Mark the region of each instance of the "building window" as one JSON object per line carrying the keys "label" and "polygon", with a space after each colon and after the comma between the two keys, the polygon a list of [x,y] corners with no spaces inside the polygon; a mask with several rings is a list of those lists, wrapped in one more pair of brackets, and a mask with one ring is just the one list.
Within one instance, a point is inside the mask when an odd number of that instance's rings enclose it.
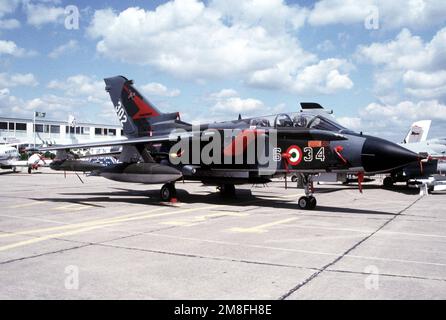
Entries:
{"label": "building window", "polygon": [[124,136],[124,132],[121,128],[120,132],[121,130],[121,136]]}
{"label": "building window", "polygon": [[14,131],[15,129],[15,123],[13,122],[9,122],[9,129],[10,131]]}
{"label": "building window", "polygon": [[95,135],[102,135],[102,129],[100,128],[95,128]]}
{"label": "building window", "polygon": [[116,136],[116,129],[108,129],[108,135],[111,136]]}
{"label": "building window", "polygon": [[44,129],[42,124],[36,124],[35,127],[35,132],[43,133],[43,129]]}
{"label": "building window", "polygon": [[27,129],[26,123],[16,123],[16,130],[21,131],[26,131]]}
{"label": "building window", "polygon": [[60,126],[58,125],[51,125],[50,130],[51,133],[55,133],[56,134],[60,133]]}
{"label": "building window", "polygon": [[108,135],[108,129],[104,128],[103,131],[103,135]]}
{"label": "building window", "polygon": [[88,135],[90,134],[90,127],[83,127],[83,134]]}
{"label": "building window", "polygon": [[8,129],[8,125],[7,122],[0,122],[0,130],[6,130]]}

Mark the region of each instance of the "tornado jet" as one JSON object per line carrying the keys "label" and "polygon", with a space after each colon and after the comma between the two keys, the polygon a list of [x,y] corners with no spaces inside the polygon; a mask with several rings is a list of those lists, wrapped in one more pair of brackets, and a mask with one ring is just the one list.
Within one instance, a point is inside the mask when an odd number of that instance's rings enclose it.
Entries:
{"label": "tornado jet", "polygon": [[[182,120],[179,113],[165,113],[158,109],[135,88],[132,81],[122,75],[104,79],[107,91],[127,139],[121,140],[54,146],[38,149],[44,151],[57,150],[56,158],[51,164],[52,169],[57,170],[86,172],[112,180],[145,184],[162,184],[159,195],[163,201],[174,201],[176,197],[175,182],[179,180],[201,181],[205,185],[215,185],[224,196],[234,196],[236,185],[249,184],[266,184],[274,178],[290,175],[300,175],[306,194],[298,199],[297,206],[302,209],[314,209],[316,205],[313,184],[314,177],[322,173],[333,172],[337,173],[356,172],[360,178],[367,174],[387,172],[420,160],[421,156],[396,144],[377,137],[365,135],[349,130],[327,116],[305,112],[309,108],[322,108],[318,103],[301,103],[302,111],[246,118],[198,125],[193,125]],[[72,156],[72,149],[86,148],[122,145],[119,163],[104,167],[79,161]]]}

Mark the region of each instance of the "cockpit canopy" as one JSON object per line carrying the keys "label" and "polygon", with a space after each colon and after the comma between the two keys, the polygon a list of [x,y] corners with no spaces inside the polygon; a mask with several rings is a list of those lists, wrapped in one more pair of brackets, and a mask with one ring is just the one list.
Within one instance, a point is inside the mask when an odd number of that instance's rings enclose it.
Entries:
{"label": "cockpit canopy", "polygon": [[250,127],[269,127],[280,128],[293,127],[310,128],[329,131],[336,132],[342,131],[347,129],[335,121],[334,118],[321,114],[317,114],[305,112],[298,112],[294,113],[280,113],[280,114],[254,118],[250,119]]}

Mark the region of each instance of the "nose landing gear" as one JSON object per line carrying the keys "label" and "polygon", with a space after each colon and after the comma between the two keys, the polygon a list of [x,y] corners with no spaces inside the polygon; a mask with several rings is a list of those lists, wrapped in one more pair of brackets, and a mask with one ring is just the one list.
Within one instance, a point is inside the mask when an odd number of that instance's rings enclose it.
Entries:
{"label": "nose landing gear", "polygon": [[307,174],[301,174],[302,180],[304,186],[305,196],[302,196],[298,201],[298,205],[300,209],[309,210],[311,210],[315,208],[317,204],[316,198],[313,195],[313,190],[314,192],[313,185],[312,176]]}

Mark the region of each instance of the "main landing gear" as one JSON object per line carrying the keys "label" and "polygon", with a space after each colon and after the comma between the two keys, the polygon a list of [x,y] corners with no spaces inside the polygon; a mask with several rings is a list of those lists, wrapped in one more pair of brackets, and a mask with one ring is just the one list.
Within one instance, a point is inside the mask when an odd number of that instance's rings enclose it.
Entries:
{"label": "main landing gear", "polygon": [[389,177],[385,177],[383,181],[383,185],[384,187],[389,189],[393,187],[394,183],[393,179],[391,178],[393,177],[387,176]]}
{"label": "main landing gear", "polygon": [[304,186],[305,196],[302,196],[298,201],[298,205],[300,209],[309,210],[311,210],[315,208],[317,204],[316,198],[313,195],[313,185],[312,176],[307,174],[302,174],[301,177],[302,177],[302,181]]}
{"label": "main landing gear", "polygon": [[226,196],[230,197],[235,196],[235,189],[236,191],[234,184],[223,184],[217,187],[217,188],[222,196]]}
{"label": "main landing gear", "polygon": [[167,183],[163,185],[160,191],[160,196],[162,200],[163,201],[167,202],[171,202],[175,199],[176,201],[176,189],[174,183]]}

